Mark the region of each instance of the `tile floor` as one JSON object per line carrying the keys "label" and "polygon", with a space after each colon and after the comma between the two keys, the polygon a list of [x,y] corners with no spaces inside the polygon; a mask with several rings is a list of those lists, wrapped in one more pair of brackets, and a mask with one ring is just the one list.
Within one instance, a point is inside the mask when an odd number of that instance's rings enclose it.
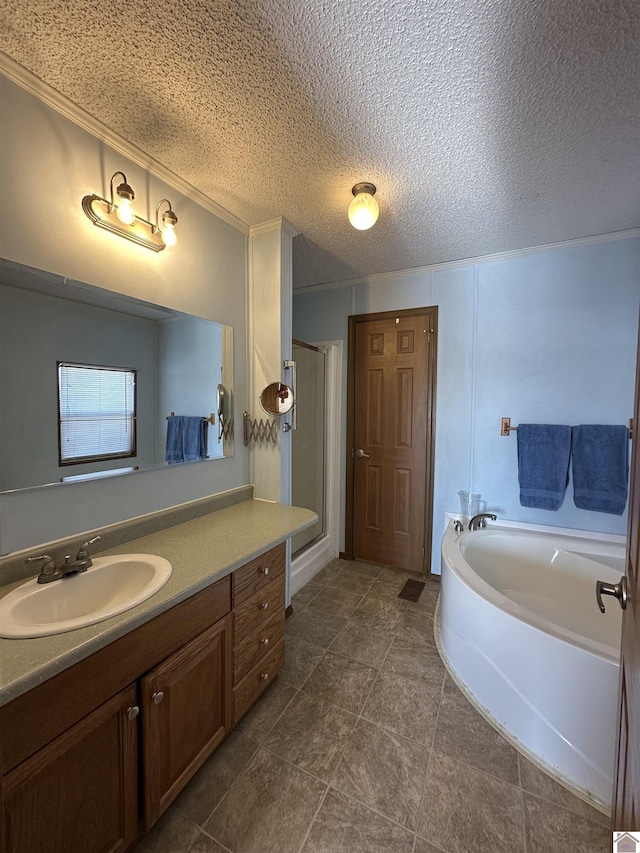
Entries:
{"label": "tile floor", "polygon": [[136,848],[136,853],[437,853],[603,853],[612,849],[607,818],[558,785],[520,755],[475,712],[446,673],[433,641],[433,616],[439,585],[429,582],[418,604],[396,598],[408,574],[359,562],[332,561],[293,598],[294,616],[287,621],[287,662],[279,678],[190,783],[150,834]]}

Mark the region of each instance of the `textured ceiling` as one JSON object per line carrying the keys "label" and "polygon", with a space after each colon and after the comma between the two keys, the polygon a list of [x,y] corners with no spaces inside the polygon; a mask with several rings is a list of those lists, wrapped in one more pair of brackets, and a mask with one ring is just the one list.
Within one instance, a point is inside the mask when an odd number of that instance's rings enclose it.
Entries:
{"label": "textured ceiling", "polygon": [[[214,0],[83,0],[3,0],[0,16],[0,49],[70,99],[250,225],[283,215],[301,231],[294,244],[294,278],[299,287],[626,229],[640,225],[640,3],[636,0]],[[352,185],[362,179],[376,183],[381,215],[371,232],[356,232],[345,218]]]}

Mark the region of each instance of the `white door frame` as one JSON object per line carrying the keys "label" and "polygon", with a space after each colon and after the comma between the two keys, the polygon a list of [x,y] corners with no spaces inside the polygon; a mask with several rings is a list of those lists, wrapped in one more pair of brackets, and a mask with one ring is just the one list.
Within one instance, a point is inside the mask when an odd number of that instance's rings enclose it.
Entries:
{"label": "white door frame", "polygon": [[342,391],[343,340],[335,341],[307,342],[326,354],[326,430],[325,453],[325,534],[316,542],[291,562],[290,595],[294,594],[302,587],[322,568],[333,559],[339,556],[340,509],[340,466]]}

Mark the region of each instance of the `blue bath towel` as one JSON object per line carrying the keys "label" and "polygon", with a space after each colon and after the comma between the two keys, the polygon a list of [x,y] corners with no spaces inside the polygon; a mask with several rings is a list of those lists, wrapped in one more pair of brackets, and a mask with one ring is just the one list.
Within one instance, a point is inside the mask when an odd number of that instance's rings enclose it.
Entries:
{"label": "blue bath towel", "polygon": [[202,417],[178,416],[170,416],[167,421],[166,461],[170,463],[199,460],[206,457],[207,451],[207,435],[206,428],[208,424]]}
{"label": "blue bath towel", "polygon": [[576,425],[572,429],[572,467],[574,491],[574,503],[576,507],[589,510],[619,515],[623,514],[627,498],[629,463],[629,435],[627,427],[623,425],[596,425]]}
{"label": "blue bath towel", "polygon": [[562,503],[567,485],[571,444],[571,427],[562,425],[536,424],[522,424],[518,426],[517,440],[518,462],[518,471],[520,487],[520,502],[522,506],[557,511]]}

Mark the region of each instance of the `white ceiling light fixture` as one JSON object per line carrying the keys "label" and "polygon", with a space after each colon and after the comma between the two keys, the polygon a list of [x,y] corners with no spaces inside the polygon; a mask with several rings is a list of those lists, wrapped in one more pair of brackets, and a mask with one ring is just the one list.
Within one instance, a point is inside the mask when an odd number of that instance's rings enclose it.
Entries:
{"label": "white ceiling light fixture", "polygon": [[372,183],[366,182],[359,182],[353,186],[352,191],[354,198],[349,205],[348,214],[349,220],[353,227],[359,230],[366,230],[372,227],[376,223],[379,213],[379,207],[377,202],[374,197],[377,188]]}

